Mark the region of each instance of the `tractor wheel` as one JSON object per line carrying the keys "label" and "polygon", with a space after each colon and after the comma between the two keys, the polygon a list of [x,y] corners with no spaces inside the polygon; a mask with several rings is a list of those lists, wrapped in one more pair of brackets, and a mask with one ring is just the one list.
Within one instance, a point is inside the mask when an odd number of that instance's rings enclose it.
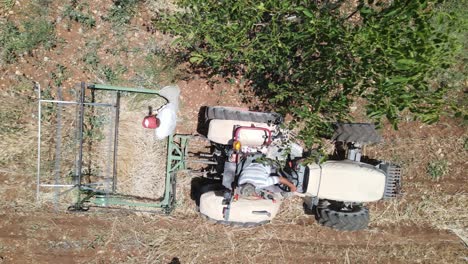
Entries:
{"label": "tractor wheel", "polygon": [[280,124],[284,121],[280,114],[272,112],[271,113],[259,112],[240,110],[235,108],[229,107],[214,106],[212,107],[207,107],[205,113],[205,120],[207,121],[213,119],[227,120],[250,121],[260,123],[268,123],[270,122],[274,124]]}
{"label": "tractor wheel", "polygon": [[348,207],[341,203],[329,203],[326,207],[317,207],[317,214],[318,222],[323,225],[335,229],[345,231],[353,231],[365,229],[368,227],[369,219],[369,211],[366,207],[358,206]]}
{"label": "tractor wheel", "polygon": [[345,142],[352,142],[364,144],[368,144],[377,143],[381,141],[381,137],[377,132],[373,124],[363,123],[336,123],[335,126],[335,131],[333,135],[332,140],[336,141]]}
{"label": "tractor wheel", "polygon": [[207,192],[214,191],[219,191],[226,190],[226,186],[225,188],[221,183],[216,183],[214,184],[209,184],[201,186],[199,190],[200,196],[205,193]]}
{"label": "tractor wheel", "polygon": [[208,192],[215,191],[222,191],[227,190],[220,182],[218,183],[203,183],[200,185],[196,186],[192,186],[192,193],[191,195],[193,200],[195,200],[197,207],[200,206],[200,199],[203,194]]}

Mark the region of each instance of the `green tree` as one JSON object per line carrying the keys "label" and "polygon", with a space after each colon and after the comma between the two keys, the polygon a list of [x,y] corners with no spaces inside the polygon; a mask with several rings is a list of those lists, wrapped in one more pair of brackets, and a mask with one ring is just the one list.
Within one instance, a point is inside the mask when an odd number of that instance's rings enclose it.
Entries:
{"label": "green tree", "polygon": [[[437,2],[424,0],[412,1],[393,1],[391,5],[381,2],[361,1],[352,16],[344,13],[340,1],[334,4],[318,4],[314,1],[291,1],[271,0],[260,3],[246,0],[227,0],[221,1],[207,0],[184,0],[179,3],[186,11],[162,18],[158,23],[162,28],[179,37],[176,42],[183,55],[196,67],[204,69],[209,73],[244,77],[250,79],[257,94],[269,102],[268,106],[283,113],[290,113],[294,118],[293,125],[301,121],[301,137],[310,146],[322,135],[329,133],[331,122],[349,120],[349,106],[358,98],[365,98],[368,116],[378,123],[385,117],[396,126],[401,112],[407,109],[427,123],[437,120],[444,106],[444,97],[448,87],[430,85],[430,78],[435,71],[446,68],[451,64],[458,49],[455,39],[449,34],[434,27],[433,23],[446,24],[455,28],[458,24],[453,17],[435,8]],[[349,17],[358,18],[353,22],[349,22]]]}

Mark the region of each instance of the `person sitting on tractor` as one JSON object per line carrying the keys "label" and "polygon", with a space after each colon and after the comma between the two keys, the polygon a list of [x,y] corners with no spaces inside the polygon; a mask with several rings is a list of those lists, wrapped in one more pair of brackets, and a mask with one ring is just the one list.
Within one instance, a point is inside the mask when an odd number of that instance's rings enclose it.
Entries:
{"label": "person sitting on tractor", "polygon": [[241,195],[248,196],[254,196],[258,191],[265,190],[275,192],[277,192],[274,185],[281,184],[285,185],[289,188],[291,192],[295,192],[298,188],[286,178],[279,175],[272,175],[271,166],[259,163],[252,163],[243,169],[239,177],[238,183],[240,188]]}

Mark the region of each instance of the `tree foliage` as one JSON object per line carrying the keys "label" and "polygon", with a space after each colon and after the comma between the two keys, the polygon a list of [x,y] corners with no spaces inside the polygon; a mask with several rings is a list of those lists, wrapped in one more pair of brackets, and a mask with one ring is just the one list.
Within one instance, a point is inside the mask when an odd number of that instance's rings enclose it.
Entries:
{"label": "tree foliage", "polygon": [[293,125],[299,121],[302,129],[301,135],[307,144],[312,144],[322,135],[328,133],[331,122],[349,120],[349,107],[360,97],[366,104],[367,113],[377,124],[385,117],[396,127],[402,111],[407,109],[424,122],[435,122],[443,109],[447,87],[431,85],[430,78],[435,71],[446,68],[451,64],[458,49],[457,43],[451,35],[432,25],[436,23],[458,29],[455,18],[435,8],[438,3],[426,0],[410,1],[395,0],[390,4],[371,1],[361,1],[354,12],[343,12],[342,1],[293,1],[271,0],[261,2],[245,0],[183,0],[179,3],[186,11],[163,17],[158,23],[162,28],[179,37],[176,42],[193,66],[205,69],[214,74],[242,76],[251,80],[255,91],[270,103],[267,107],[283,113],[290,113],[294,118]]}

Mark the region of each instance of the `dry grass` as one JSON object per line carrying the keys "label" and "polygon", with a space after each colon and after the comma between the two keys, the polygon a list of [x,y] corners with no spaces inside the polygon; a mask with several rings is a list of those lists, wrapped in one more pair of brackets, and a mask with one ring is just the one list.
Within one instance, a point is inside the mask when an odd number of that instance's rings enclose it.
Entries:
{"label": "dry grass", "polygon": [[176,192],[177,200],[175,209],[172,213],[173,217],[185,219],[190,218],[198,218],[199,216],[198,211],[194,202],[191,197],[191,185],[192,177],[189,171],[179,171],[176,176],[177,181]]}
{"label": "dry grass", "polygon": [[[371,157],[381,157],[385,159],[395,161],[403,166],[403,188],[404,196],[400,199],[373,206],[376,212],[373,216],[372,222],[377,225],[387,223],[412,223],[418,225],[427,225],[442,229],[455,230],[462,230],[458,234],[466,240],[468,227],[468,210],[466,206],[468,202],[468,187],[466,183],[465,174],[467,166],[464,142],[466,135],[466,128],[458,126],[451,122],[444,122],[431,126],[414,123],[405,123],[401,129],[403,133],[399,133],[395,131],[389,131],[386,141],[380,145],[366,149]],[[428,168],[433,160],[444,160],[448,165],[446,174],[436,180],[428,172]]]}
{"label": "dry grass", "polygon": [[125,98],[121,105],[121,116],[119,130],[119,142],[118,151],[120,154],[118,160],[118,191],[126,194],[158,199],[163,195],[165,184],[165,179],[167,147],[167,140],[157,140],[155,136],[154,130],[144,129],[141,124],[143,117],[148,114],[148,106],[152,106],[155,111],[164,104],[165,100],[157,96],[153,96],[150,98],[137,100],[136,97]]}
{"label": "dry grass", "polygon": [[[37,139],[35,107],[38,107],[30,97],[35,95],[31,91],[32,85],[21,78],[15,77],[17,81],[17,85],[12,87],[8,90],[0,90],[0,157],[0,178],[6,179],[1,183],[0,194],[4,198],[1,205],[12,205],[28,203],[34,200],[34,193],[29,190],[36,185],[33,178],[36,163],[35,156],[36,148],[31,147],[37,145]],[[23,177],[27,175],[30,177]]]}
{"label": "dry grass", "polygon": [[302,222],[304,215],[303,202],[302,198],[295,196],[293,197],[289,197],[285,199],[281,206],[279,213],[275,219],[274,218],[274,223],[282,224],[286,224],[290,223],[295,224]]}
{"label": "dry grass", "polygon": [[25,168],[24,165],[33,162],[29,159],[25,160],[22,157],[32,158],[32,152],[31,145],[37,144],[35,131],[35,108],[37,106],[29,96],[35,96],[28,91],[33,87],[25,81],[21,82],[22,79],[19,79],[20,83],[19,85],[8,90],[0,90],[0,97],[1,102],[0,107],[0,134],[2,138],[0,141],[0,147],[3,151],[0,152],[0,165],[5,169],[19,173],[21,169],[30,169],[29,167]]}
{"label": "dry grass", "polygon": [[[254,228],[235,228],[207,223],[200,218],[188,219],[154,216],[133,216],[129,216],[116,218],[110,221],[105,231],[104,246],[99,249],[105,251],[115,250],[126,254],[115,254],[110,258],[115,263],[167,263],[176,256],[183,263],[281,263],[296,262],[300,263],[321,262],[343,262],[347,261],[361,263],[423,261],[429,263],[437,263],[436,259],[443,259],[458,262],[454,257],[456,241],[449,239],[445,236],[443,244],[448,246],[444,251],[440,250],[441,243],[436,237],[441,235],[431,230],[424,236],[413,233],[408,233],[402,239],[400,232],[404,233],[406,229],[383,228],[384,232],[369,231],[345,233],[322,228],[315,225],[280,224],[276,223]],[[97,262],[107,257],[96,255],[94,260]]]}

